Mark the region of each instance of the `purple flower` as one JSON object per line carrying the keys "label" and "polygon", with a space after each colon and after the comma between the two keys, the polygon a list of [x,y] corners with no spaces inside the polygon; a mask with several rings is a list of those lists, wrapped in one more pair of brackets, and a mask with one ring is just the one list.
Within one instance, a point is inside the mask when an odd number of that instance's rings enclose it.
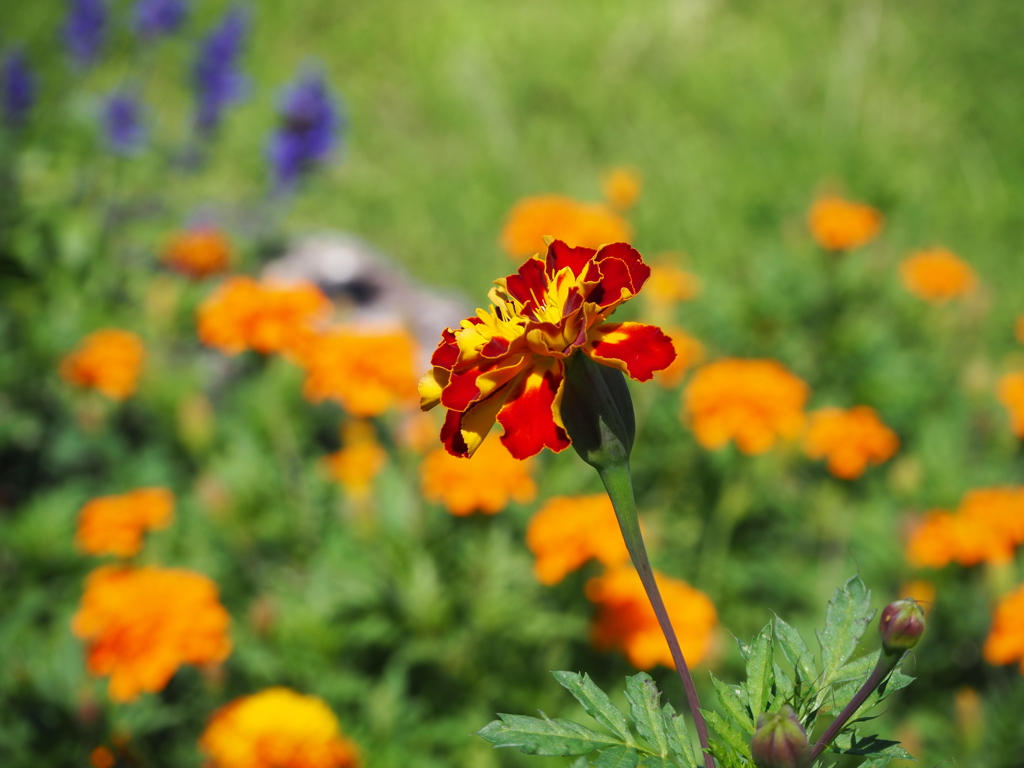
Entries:
{"label": "purple flower", "polygon": [[4,122],[11,127],[18,128],[24,125],[35,101],[36,93],[36,77],[29,67],[23,51],[11,51],[4,58],[0,70],[0,103],[2,107]]}
{"label": "purple flower", "polygon": [[185,0],[137,0],[134,10],[134,27],[137,33],[144,38],[154,38],[161,35],[173,33],[179,29],[186,15],[187,7]]}
{"label": "purple flower", "polygon": [[322,76],[318,74],[309,74],[299,79],[284,92],[281,108],[281,124],[272,137],[267,152],[279,187],[290,187],[305,173],[312,169],[315,165],[326,160],[339,140],[343,122],[338,106],[329,92]]}
{"label": "purple flower", "polygon": [[80,65],[92,64],[105,40],[108,14],[104,0],[70,0],[70,6],[63,30],[64,43],[69,53]]}
{"label": "purple flower", "polygon": [[142,105],[137,97],[126,92],[112,94],[106,102],[104,109],[104,124],[108,146],[113,153],[120,155],[129,155],[139,150],[145,138],[145,128],[142,121]]}
{"label": "purple flower", "polygon": [[247,24],[247,15],[241,7],[235,7],[228,11],[219,25],[203,41],[193,72],[194,84],[197,94],[196,126],[201,133],[208,135],[216,129],[220,122],[223,109],[229,104],[241,97],[244,86],[244,78],[236,68]]}

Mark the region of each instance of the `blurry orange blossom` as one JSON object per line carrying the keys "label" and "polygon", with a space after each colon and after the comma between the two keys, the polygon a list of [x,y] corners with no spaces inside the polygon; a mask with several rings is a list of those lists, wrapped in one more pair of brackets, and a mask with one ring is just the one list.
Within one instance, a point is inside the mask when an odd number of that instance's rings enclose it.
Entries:
{"label": "blurry orange blossom", "polygon": [[579,497],[554,497],[548,500],[532,518],[527,528],[526,543],[535,556],[534,572],[541,584],[550,585],[558,583],[569,573],[580,568],[592,557],[607,566],[629,562],[629,555],[620,532],[612,504],[606,493]]}
{"label": "blurry orange blossom", "polygon": [[123,400],[135,392],[145,353],[141,339],[134,333],[117,329],[103,329],[88,335],[71,354],[64,358],[60,367],[60,375],[67,381],[78,386],[97,389],[112,400]]}
{"label": "blurry orange blossom", "polygon": [[1019,661],[1021,672],[1024,673],[1024,584],[1013,592],[1002,598],[996,607],[991,628],[983,649],[983,654],[986,661],[994,665],[1002,665]]}
{"label": "blurry orange blossom", "polygon": [[1009,412],[1012,431],[1019,437],[1024,438],[1024,372],[1015,372],[1004,375],[998,382],[998,398]]}
{"label": "blurry orange blossom", "polygon": [[88,554],[97,555],[111,554],[122,558],[133,557],[141,548],[144,531],[166,528],[172,520],[175,500],[173,494],[165,488],[155,487],[135,490],[125,494],[100,497],[90,500],[81,508],[75,541],[78,547]]}
{"label": "blurry orange blossom", "polygon": [[218,600],[216,584],[203,575],[185,570],[142,567],[103,566],[93,571],[87,579],[81,605],[72,622],[73,633],[87,643],[87,668],[91,675],[110,676],[109,695],[116,701],[131,701],[143,692],[155,692],[163,689],[181,664],[203,664],[223,661],[232,649],[227,633],[229,615]]}
{"label": "blurry orange blossom", "polygon": [[94,748],[90,753],[89,761],[92,768],[113,768],[116,764],[116,759],[113,753],[108,747],[102,745]]}
{"label": "blurry orange blossom", "polygon": [[893,456],[899,447],[899,440],[896,434],[881,421],[874,409],[867,406],[858,406],[847,410],[836,408],[824,408],[811,414],[810,421],[804,440],[804,450],[808,457],[815,460],[826,458],[829,471],[837,477],[850,480],[860,477],[869,464],[881,464]]}
{"label": "blurry orange blossom", "polygon": [[825,196],[818,199],[811,207],[808,218],[808,224],[812,235],[819,245],[827,250],[844,251],[859,247],[873,240],[881,230],[883,218],[879,211],[865,204],[849,202],[837,196]]}
{"label": "blurry orange blossom", "polygon": [[910,535],[906,550],[907,559],[913,566],[939,568],[954,561],[965,566],[973,566],[981,562],[1004,563],[1012,560],[1016,546],[1024,542],[1024,487],[995,487],[975,490],[966,493],[957,512],[932,511],[928,513]]}
{"label": "blurry orange blossom", "polygon": [[387,454],[376,438],[376,433],[372,424],[366,421],[350,420],[344,424],[341,430],[343,447],[338,451],[326,457],[325,461],[331,476],[345,488],[346,492],[355,497],[362,498],[369,495],[373,479],[377,476],[386,463]]}
{"label": "blurry orange blossom", "polygon": [[602,192],[608,203],[615,209],[624,211],[633,207],[641,192],[642,182],[639,172],[632,168],[620,167],[612,170],[604,178],[602,184]]}
{"label": "blurry orange blossom", "polygon": [[199,741],[200,750],[210,757],[210,768],[356,768],[360,763],[357,746],[342,736],[337,719],[324,701],[312,696],[304,696],[282,687],[274,687],[233,701],[215,711]]}
{"label": "blurry orange blossom", "polygon": [[516,460],[498,440],[483,442],[471,459],[455,457],[440,447],[427,455],[420,467],[423,494],[428,500],[443,503],[450,513],[457,516],[465,516],[477,511],[487,514],[496,514],[506,507],[511,499],[523,504],[530,501],[536,496],[537,488],[531,476],[532,460]]}
{"label": "blurry orange blossom", "polygon": [[663,259],[651,263],[651,273],[645,285],[645,298],[648,303],[659,307],[664,306],[674,306],[677,302],[691,300],[700,293],[702,286],[700,279],[695,275],[679,268],[670,262]]}
{"label": "blurry orange blossom", "polygon": [[[635,569],[630,565],[620,565],[611,568],[602,575],[589,580],[586,587],[587,597],[599,606],[591,640],[600,649],[622,649],[634,667],[645,671],[659,664],[674,668],[670,651]],[[714,605],[706,595],[685,582],[656,573],[656,579],[685,658],[689,664],[698,664],[707,656],[712,644],[717,615]]]}
{"label": "blurry orange blossom", "polygon": [[521,199],[512,209],[501,235],[502,246],[511,257],[518,259],[544,251],[546,247],[543,237],[550,236],[563,241],[570,247],[596,248],[609,243],[628,242],[632,237],[632,231],[628,223],[606,205],[598,203],[582,203],[567,197],[548,195]]}
{"label": "blurry orange blossom", "polygon": [[741,451],[749,455],[766,452],[781,438],[792,438],[798,435],[804,423],[804,406],[809,394],[808,386],[779,363],[772,360],[753,360],[730,358],[709,364],[697,370],[683,394],[685,414],[691,422],[698,442],[705,448],[716,449],[733,440]]}
{"label": "blurry orange blossom", "polygon": [[916,252],[902,262],[900,266],[900,275],[907,290],[921,298],[936,303],[940,303],[971,292],[978,282],[974,270],[951,252],[943,248],[935,248]]}
{"label": "blurry orange blossom", "polygon": [[921,579],[916,579],[908,581],[901,585],[899,592],[900,599],[904,599],[911,598],[920,603],[925,614],[929,613],[934,606],[937,594],[936,589],[933,583],[927,580]]}
{"label": "blurry orange blossom", "polygon": [[326,319],[331,311],[331,303],[317,287],[311,284],[280,284],[262,283],[246,276],[236,276],[228,279],[200,305],[197,314],[199,339],[205,344],[216,348],[227,354],[233,354],[252,349],[264,354],[290,351],[310,334],[312,328]]}
{"label": "blurry orange blossom", "polygon": [[663,327],[663,331],[670,339],[676,352],[676,357],[668,367],[654,373],[654,380],[665,388],[671,389],[677,387],[682,381],[689,369],[700,362],[704,355],[704,348],[702,344],[682,329],[671,327]]}
{"label": "blurry orange blossom", "polygon": [[170,267],[191,277],[198,279],[224,271],[229,267],[232,255],[232,248],[226,236],[217,229],[209,227],[201,227],[179,232],[168,241],[160,259]]}

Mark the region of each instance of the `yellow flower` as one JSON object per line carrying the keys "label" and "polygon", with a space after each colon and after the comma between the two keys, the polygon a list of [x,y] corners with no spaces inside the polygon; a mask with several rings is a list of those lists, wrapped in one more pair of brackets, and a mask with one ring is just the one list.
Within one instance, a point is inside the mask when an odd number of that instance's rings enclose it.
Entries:
{"label": "yellow flower", "polygon": [[665,369],[655,372],[654,377],[655,381],[667,389],[672,389],[680,385],[688,370],[700,362],[704,356],[704,348],[702,344],[681,328],[666,327],[662,329],[671,341],[676,352],[676,356],[673,362]]}
{"label": "yellow flower", "polygon": [[907,290],[923,299],[935,303],[941,303],[953,298],[970,293],[977,286],[977,279],[973,269],[966,263],[944,248],[935,248],[916,252],[902,262],[900,266],[901,278]]}
{"label": "yellow flower", "polygon": [[256,694],[238,699],[215,711],[199,741],[200,750],[210,757],[210,768],[357,768],[360,764],[357,746],[342,735],[337,719],[324,701],[315,697],[301,695],[283,687],[273,687]]}
{"label": "yellow flower", "polygon": [[1013,592],[1001,599],[997,605],[989,634],[984,645],[983,654],[986,661],[994,665],[1003,665],[1019,661],[1021,672],[1024,673],[1024,584]]}
{"label": "yellow flower", "polygon": [[170,267],[195,279],[200,279],[226,270],[230,265],[232,254],[232,248],[226,236],[216,228],[200,227],[177,233],[169,240],[162,253],[161,260]]}
{"label": "yellow flower", "polygon": [[364,498],[370,494],[372,482],[383,468],[387,459],[387,453],[377,440],[373,424],[363,421],[352,420],[345,423],[341,430],[343,448],[324,459],[332,477],[341,484],[350,495],[357,498]]}
{"label": "yellow flower", "polygon": [[629,554],[622,538],[610,499],[604,494],[583,497],[554,497],[548,500],[530,521],[526,536],[527,545],[536,557],[534,571],[541,584],[550,585],[558,583],[569,573],[580,568],[592,557],[608,567],[629,561]]}
{"label": "yellow flower", "polygon": [[98,555],[111,554],[122,558],[133,557],[141,548],[144,531],[163,529],[169,526],[172,520],[175,500],[173,494],[165,488],[156,487],[140,489],[121,495],[115,495],[95,498],[85,504],[80,511],[76,541],[79,548],[89,554]]}
{"label": "yellow flower", "polygon": [[860,247],[874,239],[881,230],[883,218],[879,211],[867,205],[849,202],[836,196],[825,196],[816,201],[809,212],[808,225],[812,235],[819,245],[827,250],[844,251]]}
{"label": "yellow flower", "polygon": [[899,438],[878,417],[874,409],[866,406],[859,406],[845,411],[838,408],[824,408],[813,413],[804,439],[804,450],[810,459],[827,458],[829,472],[837,477],[849,480],[861,477],[869,464],[880,464],[892,457],[899,448]]}
{"label": "yellow flower", "polygon": [[80,343],[79,347],[63,360],[60,367],[60,374],[67,382],[83,387],[96,389],[112,400],[124,400],[135,392],[145,354],[141,339],[134,333],[116,329],[103,329],[90,334]]}
{"label": "yellow flower", "polygon": [[613,208],[622,211],[628,210],[634,206],[641,192],[642,184],[639,172],[631,168],[620,167],[614,169],[603,178],[602,189],[605,198]]}
{"label": "yellow flower", "polygon": [[499,441],[484,442],[476,453],[473,461],[464,461],[439,448],[427,455],[421,466],[422,493],[430,501],[443,503],[450,513],[457,516],[465,516],[477,511],[487,514],[496,514],[506,507],[511,500],[526,504],[535,497],[537,489],[531,476],[532,462],[515,459]]}
{"label": "yellow flower", "polygon": [[545,250],[544,237],[549,236],[562,241],[571,247],[585,247],[595,249],[607,243],[628,242],[632,237],[632,231],[628,223],[606,205],[598,203],[582,203],[567,197],[548,195],[521,199],[512,209],[501,235],[502,246],[512,258],[520,259]]}
{"label": "yellow flower", "polygon": [[1019,437],[1024,438],[1024,372],[1014,372],[1003,376],[998,383],[998,397],[1009,412],[1013,432]]}

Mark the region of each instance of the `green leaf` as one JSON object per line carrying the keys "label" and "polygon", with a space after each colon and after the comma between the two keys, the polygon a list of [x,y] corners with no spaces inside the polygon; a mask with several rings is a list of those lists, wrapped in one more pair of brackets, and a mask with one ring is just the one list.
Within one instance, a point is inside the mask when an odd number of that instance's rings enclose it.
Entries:
{"label": "green leaf", "polygon": [[591,768],[591,765],[587,756],[585,755],[579,757],[570,764],[567,768]]}
{"label": "green leaf", "polygon": [[676,763],[684,768],[697,768],[697,764],[685,719],[682,714],[677,714],[670,703],[666,703],[662,709],[662,715],[669,746]]}
{"label": "green leaf", "polygon": [[598,758],[593,764],[594,768],[636,768],[639,759],[636,750],[624,745],[616,745],[600,751]]}
{"label": "green leaf", "polygon": [[556,671],[552,673],[558,682],[571,693],[584,708],[588,715],[615,734],[625,743],[634,745],[633,738],[624,715],[612,702],[606,693],[595,684],[589,675],[563,671]]}
{"label": "green leaf", "polygon": [[672,768],[672,764],[665,758],[655,755],[646,755],[641,760],[642,765],[646,768]]}
{"label": "green leaf", "polygon": [[874,668],[878,659],[879,653],[867,654],[847,663],[837,671],[833,683],[851,680],[860,682],[865,680]]}
{"label": "green leaf", "polygon": [[776,690],[776,694],[769,710],[773,712],[779,711],[784,704],[788,703],[793,704],[795,699],[795,687],[793,682],[777,663],[773,663],[774,671],[774,679]]}
{"label": "green leaf", "polygon": [[709,743],[710,748],[709,751],[715,758],[721,768],[749,768],[749,761],[746,761],[734,751],[728,748],[724,742],[710,738]]}
{"label": "green leaf", "polygon": [[547,756],[568,756],[585,755],[595,750],[622,743],[617,740],[568,720],[548,718],[543,712],[543,719],[525,716],[498,713],[500,720],[493,721],[476,734],[498,747],[518,747],[523,753]]}
{"label": "green leaf", "polygon": [[772,628],[770,624],[764,628],[751,646],[746,666],[746,681],[747,699],[753,724],[756,725],[759,714],[765,711],[774,680],[774,674]]}
{"label": "green leaf", "polygon": [[648,674],[642,672],[627,679],[626,696],[630,703],[630,715],[640,736],[652,746],[657,756],[666,757],[669,753],[668,736],[660,705],[660,694],[653,680]]}
{"label": "green leaf", "polygon": [[727,745],[746,758],[751,759],[749,739],[737,729],[723,720],[717,712],[701,710],[705,715],[708,725],[715,730]]}
{"label": "green leaf", "polygon": [[720,703],[729,715],[746,731],[752,735],[754,731],[754,727],[746,708],[735,688],[723,682],[712,673],[711,677]]}
{"label": "green leaf", "polygon": [[882,756],[889,758],[915,760],[906,750],[899,746],[899,742],[890,740],[880,739],[874,734],[857,739],[853,739],[849,747],[842,751],[847,754],[870,756]]}
{"label": "green leaf", "polygon": [[870,606],[870,593],[859,576],[854,576],[841,588],[837,590],[835,595],[827,606],[825,628],[816,633],[821,650],[823,671],[822,688],[829,686],[836,680],[837,673],[850,657],[856,648],[874,614]]}
{"label": "green leaf", "polygon": [[818,674],[814,658],[805,642],[797,630],[776,615],[773,624],[775,638],[787,660],[794,668],[800,680],[806,683],[812,683],[817,680]]}

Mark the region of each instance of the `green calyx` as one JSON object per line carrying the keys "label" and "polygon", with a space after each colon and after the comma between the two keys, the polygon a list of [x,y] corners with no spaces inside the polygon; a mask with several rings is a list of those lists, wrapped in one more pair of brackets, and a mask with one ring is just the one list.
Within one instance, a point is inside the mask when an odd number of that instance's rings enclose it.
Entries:
{"label": "green calyx", "polygon": [[598,364],[585,354],[578,352],[565,360],[566,376],[561,406],[561,416],[574,448],[583,460],[600,471],[628,463],[635,436],[635,420],[631,398],[624,375],[617,369]]}

